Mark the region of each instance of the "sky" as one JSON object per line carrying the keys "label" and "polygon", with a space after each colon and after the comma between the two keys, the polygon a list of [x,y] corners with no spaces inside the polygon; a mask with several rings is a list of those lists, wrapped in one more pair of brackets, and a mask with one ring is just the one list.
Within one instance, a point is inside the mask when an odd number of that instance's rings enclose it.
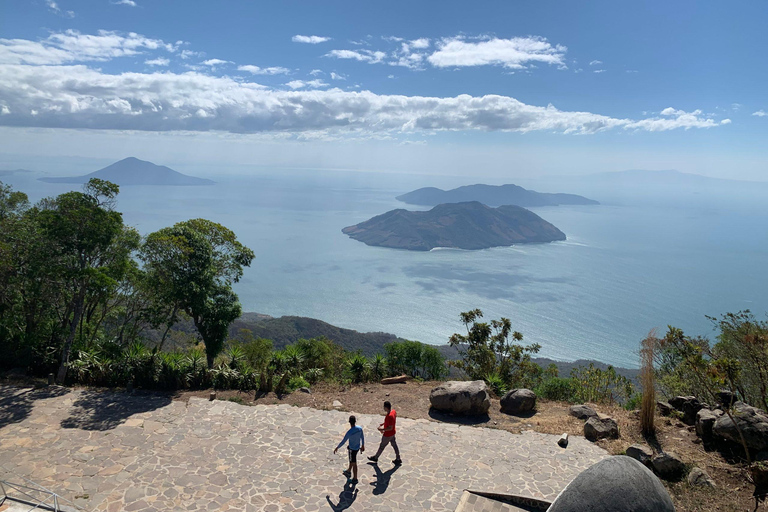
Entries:
{"label": "sky", "polygon": [[210,173],[245,173],[251,168],[321,168],[462,176],[535,177],[637,169],[673,169],[724,178],[768,181],[768,95],[764,92],[768,76],[768,6],[763,2],[666,1],[632,2],[600,1],[583,2],[317,1],[89,0],[0,0],[0,166],[52,171],[82,167],[84,172],[129,155],[166,165],[209,167]]}

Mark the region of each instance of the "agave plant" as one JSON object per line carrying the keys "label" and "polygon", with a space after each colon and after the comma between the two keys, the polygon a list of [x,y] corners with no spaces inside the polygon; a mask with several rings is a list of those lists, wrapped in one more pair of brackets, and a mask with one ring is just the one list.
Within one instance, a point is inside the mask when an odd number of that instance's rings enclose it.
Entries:
{"label": "agave plant", "polygon": [[224,354],[228,366],[232,369],[239,369],[241,364],[245,358],[245,354],[243,350],[240,346],[235,345],[229,347]]}
{"label": "agave plant", "polygon": [[386,358],[382,354],[378,353],[369,361],[370,375],[373,380],[381,380],[385,375],[387,364]]}
{"label": "agave plant", "polygon": [[288,345],[283,351],[286,361],[287,367],[293,374],[297,374],[301,372],[304,364],[305,358],[304,353],[300,349],[300,348],[294,345]]}
{"label": "agave plant", "polygon": [[311,368],[305,371],[305,377],[310,384],[315,384],[323,378],[324,372],[323,368]]}
{"label": "agave plant", "polygon": [[361,354],[354,354],[348,361],[347,365],[352,378],[353,382],[358,383],[363,382],[366,380],[370,367],[367,359]]}
{"label": "agave plant", "polygon": [[492,390],[496,396],[501,397],[508,390],[503,378],[499,374],[494,372],[486,375],[484,379],[488,385]]}

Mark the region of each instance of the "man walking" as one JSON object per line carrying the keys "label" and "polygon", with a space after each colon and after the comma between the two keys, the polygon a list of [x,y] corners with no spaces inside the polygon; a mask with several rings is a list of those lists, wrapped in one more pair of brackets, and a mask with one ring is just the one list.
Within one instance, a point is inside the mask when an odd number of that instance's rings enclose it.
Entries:
{"label": "man walking", "polygon": [[353,484],[358,484],[358,476],[357,455],[358,451],[365,452],[364,439],[364,435],[362,427],[356,425],[356,417],[352,414],[349,418],[350,429],[346,433],[343,439],[334,450],[334,454],[348,441],[348,451],[349,465],[347,469],[342,472],[348,479],[348,483]]}
{"label": "man walking", "polygon": [[385,418],[384,421],[378,428],[382,435],[381,443],[376,454],[368,459],[374,463],[378,463],[378,459],[385,447],[390,443],[395,452],[396,458],[392,461],[396,465],[401,465],[402,461],[400,457],[399,449],[397,445],[395,436],[396,432],[396,411],[392,409],[391,403],[385,400],[384,405]]}

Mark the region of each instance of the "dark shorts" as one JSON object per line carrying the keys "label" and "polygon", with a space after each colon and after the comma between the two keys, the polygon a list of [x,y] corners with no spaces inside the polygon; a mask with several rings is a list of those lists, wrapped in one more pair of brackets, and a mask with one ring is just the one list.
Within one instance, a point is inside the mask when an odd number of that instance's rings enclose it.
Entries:
{"label": "dark shorts", "polygon": [[348,448],[348,452],[349,460],[350,463],[356,463],[357,461],[357,455],[359,451],[359,449],[357,450],[353,450]]}

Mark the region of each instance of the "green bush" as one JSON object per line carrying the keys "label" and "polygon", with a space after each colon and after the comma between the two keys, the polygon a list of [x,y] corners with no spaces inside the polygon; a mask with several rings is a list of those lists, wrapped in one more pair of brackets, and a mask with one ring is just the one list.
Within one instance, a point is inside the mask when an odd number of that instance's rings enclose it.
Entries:
{"label": "green bush", "polygon": [[534,390],[537,396],[545,399],[559,401],[576,402],[578,399],[578,392],[576,382],[571,378],[553,377],[545,380],[538,386]]}
{"label": "green bush", "polygon": [[301,376],[297,375],[292,377],[289,379],[287,387],[289,391],[293,391],[300,388],[305,387],[310,388],[310,383]]}
{"label": "green bush", "polygon": [[420,377],[426,380],[438,380],[444,378],[448,373],[444,358],[438,349],[432,346],[415,341],[404,340],[385,344],[386,364],[389,375],[397,375],[404,374],[414,377]]}
{"label": "green bush", "polygon": [[494,374],[487,375],[484,379],[493,392],[497,397],[503,396],[508,390],[503,378],[497,373],[492,373]]}

